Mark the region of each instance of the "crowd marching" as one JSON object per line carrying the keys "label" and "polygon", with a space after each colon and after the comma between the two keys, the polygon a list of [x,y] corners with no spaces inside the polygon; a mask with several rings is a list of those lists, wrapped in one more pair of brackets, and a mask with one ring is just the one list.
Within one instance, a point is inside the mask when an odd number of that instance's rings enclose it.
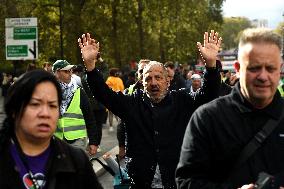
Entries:
{"label": "crowd marching", "polygon": [[[281,56],[282,48],[282,40],[280,36],[269,29],[255,28],[243,30],[238,49],[238,57],[232,70],[222,70],[222,63],[218,55],[223,40],[216,31],[204,32],[204,43],[196,42],[199,53],[199,61],[204,65],[204,69],[197,69],[193,66],[169,61],[162,63],[154,60],[142,59],[136,64],[136,69],[125,71],[115,67],[109,68],[100,56],[99,42],[87,32],[78,38],[78,43],[82,56],[82,64],[71,64],[66,60],[58,60],[53,63],[45,62],[41,68],[32,63],[27,66],[26,72],[17,78],[8,73],[1,73],[1,81],[2,95],[5,99],[4,107],[6,115],[0,134],[0,188],[102,188],[88,158],[99,152],[102,138],[102,129],[107,121],[109,122],[108,132],[112,132],[116,127],[119,150],[118,157],[125,160],[127,173],[131,179],[131,188],[145,189],[150,188],[197,188],[252,189],[258,187],[259,175],[264,173],[272,181],[268,184],[277,189],[284,185],[284,113],[283,86],[280,71],[283,60]],[[114,125],[113,119],[118,120],[118,125]]]}

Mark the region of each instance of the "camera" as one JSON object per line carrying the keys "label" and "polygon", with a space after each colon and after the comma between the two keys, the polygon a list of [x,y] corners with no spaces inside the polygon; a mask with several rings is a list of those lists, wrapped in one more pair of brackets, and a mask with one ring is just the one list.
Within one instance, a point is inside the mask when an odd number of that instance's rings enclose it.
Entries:
{"label": "camera", "polygon": [[268,174],[264,172],[260,172],[258,176],[258,180],[256,181],[255,186],[254,188],[257,189],[276,189],[277,187],[275,185],[274,178],[273,176]]}

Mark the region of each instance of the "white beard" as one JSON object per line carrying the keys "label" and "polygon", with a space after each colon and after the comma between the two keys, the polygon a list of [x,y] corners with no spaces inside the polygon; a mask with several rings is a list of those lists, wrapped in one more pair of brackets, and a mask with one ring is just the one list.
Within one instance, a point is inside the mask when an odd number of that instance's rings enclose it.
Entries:
{"label": "white beard", "polygon": [[158,97],[154,97],[150,96],[150,95],[147,91],[146,93],[148,97],[149,97],[151,102],[155,104],[160,102],[164,99],[168,92],[168,90],[164,91],[166,92],[160,94]]}

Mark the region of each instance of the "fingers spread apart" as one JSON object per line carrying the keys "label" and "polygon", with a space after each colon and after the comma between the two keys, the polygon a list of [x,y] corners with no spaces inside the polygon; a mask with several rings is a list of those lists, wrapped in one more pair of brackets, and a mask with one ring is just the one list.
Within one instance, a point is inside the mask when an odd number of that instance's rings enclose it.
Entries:
{"label": "fingers spread apart", "polygon": [[97,48],[99,48],[99,41],[98,43],[95,39],[91,38],[91,37],[90,33],[85,33],[87,34],[82,34],[81,38],[78,39],[78,44],[81,49],[86,46],[91,45]]}
{"label": "fingers spread apart", "polygon": [[222,38],[220,37],[219,36],[218,32],[216,32],[213,30],[212,29],[209,35],[208,32],[205,32],[204,35],[204,46],[205,46],[209,43],[215,44],[219,46],[221,45]]}

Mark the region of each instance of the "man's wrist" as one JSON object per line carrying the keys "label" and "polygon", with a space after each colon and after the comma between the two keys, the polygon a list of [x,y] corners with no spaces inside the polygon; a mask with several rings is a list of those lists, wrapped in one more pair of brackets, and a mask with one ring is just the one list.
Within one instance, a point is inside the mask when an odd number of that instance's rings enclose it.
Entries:
{"label": "man's wrist", "polygon": [[205,63],[206,67],[210,68],[208,67],[214,67],[215,69],[216,65],[216,60],[205,60]]}
{"label": "man's wrist", "polygon": [[218,69],[215,67],[211,67],[205,66],[206,71],[214,71]]}
{"label": "man's wrist", "polygon": [[89,61],[87,62],[86,60],[85,64],[86,70],[89,72],[95,69],[95,65],[97,61],[96,58],[95,60]]}

